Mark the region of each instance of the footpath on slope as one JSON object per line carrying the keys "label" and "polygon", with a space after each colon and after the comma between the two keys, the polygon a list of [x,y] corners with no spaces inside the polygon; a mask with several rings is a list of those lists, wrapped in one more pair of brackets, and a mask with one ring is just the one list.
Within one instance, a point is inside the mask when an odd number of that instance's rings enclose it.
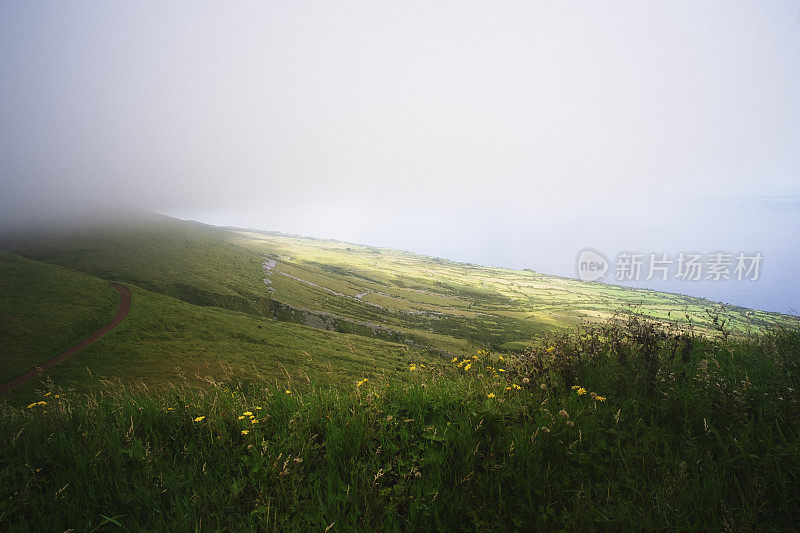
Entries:
{"label": "footpath on slope", "polygon": [[105,326],[77,344],[46,361],[38,365],[33,369],[7,382],[0,384],[0,395],[6,392],[17,385],[41,373],[45,370],[68,358],[95,341],[119,325],[128,315],[131,305],[131,294],[128,288],[122,285],[112,282],[111,285],[121,294],[122,300],[114,318]]}

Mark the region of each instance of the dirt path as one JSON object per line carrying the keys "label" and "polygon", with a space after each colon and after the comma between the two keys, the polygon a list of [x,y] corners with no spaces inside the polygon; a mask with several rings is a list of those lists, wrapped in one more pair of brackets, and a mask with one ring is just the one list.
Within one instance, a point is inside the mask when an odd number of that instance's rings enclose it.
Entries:
{"label": "dirt path", "polygon": [[113,329],[123,321],[127,316],[129,312],[131,304],[131,294],[128,288],[122,285],[115,283],[110,284],[121,294],[122,298],[119,309],[112,321],[105,326],[77,344],[22,375],[7,382],[0,384],[0,394],[4,393],[13,387],[41,373],[45,370],[66,359],[95,341]]}

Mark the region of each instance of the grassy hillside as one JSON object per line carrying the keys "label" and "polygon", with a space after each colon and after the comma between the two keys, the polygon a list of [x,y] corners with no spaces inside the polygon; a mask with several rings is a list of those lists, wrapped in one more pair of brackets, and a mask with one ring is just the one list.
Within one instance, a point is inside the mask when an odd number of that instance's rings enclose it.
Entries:
{"label": "grassy hillside", "polygon": [[[385,376],[405,368],[416,352],[406,346],[360,336],[323,331],[319,329],[217,308],[197,306],[131,285],[132,305],[129,316],[114,330],[71,358],[50,369],[42,378],[84,393],[100,386],[104,380],[116,380],[128,384],[142,383],[151,388],[179,384],[207,385],[209,381],[248,383],[279,382],[288,388],[307,387],[312,380],[315,384],[347,382],[366,376]],[[108,322],[116,310],[118,295],[105,281],[60,267],[3,253],[0,263],[3,284],[0,338],[4,347],[3,375],[11,379],[73,344]],[[41,380],[36,379],[15,389],[10,398],[24,403]]]}
{"label": "grassy hillside", "polygon": [[[6,238],[8,249],[29,257],[72,268],[103,278],[127,281],[146,289],[200,305],[219,307],[335,331],[351,333],[455,353],[486,347],[496,350],[522,347],[533,335],[590,321],[602,321],[619,312],[643,314],[659,319],[686,323],[689,315],[697,331],[713,332],[707,310],[713,303],[684,296],[591,283],[522,271],[477,266],[393,250],[261,232],[219,228],[153,215],[121,219],[114,223]],[[730,330],[742,334],[777,322],[796,325],[798,318],[734,307],[722,312]]]}
{"label": "grassy hillside", "polygon": [[8,248],[28,256],[0,253],[0,344],[5,348],[3,371],[11,375],[55,354],[111,319],[119,300],[107,280],[125,281],[132,291],[132,308],[126,320],[94,344],[0,399],[0,529],[13,531],[117,528],[151,530],[225,529],[294,530],[735,529],[793,529],[800,518],[800,341],[795,318],[734,308],[719,315],[736,334],[716,335],[702,300],[580,282],[528,272],[485,268],[402,252],[334,242],[211,227],[160,217],[5,239]]}
{"label": "grassy hillside", "polygon": [[398,382],[387,375],[335,388],[314,387],[287,395],[285,386],[242,388],[220,386],[191,391],[180,388],[162,396],[111,386],[86,399],[53,387],[31,397],[29,407],[0,407],[0,529],[14,531],[113,528],[156,530],[210,529],[303,531],[608,529],[613,530],[794,530],[800,517],[800,337],[796,331],[779,331],[756,338],[723,342],[670,334],[640,320],[546,338],[524,356],[497,356],[481,352],[464,361],[406,367],[407,382]]}
{"label": "grassy hillside", "polygon": [[13,379],[83,339],[110,321],[119,305],[119,295],[106,281],[61,267],[32,261],[7,252],[0,251],[0,347],[0,383]]}

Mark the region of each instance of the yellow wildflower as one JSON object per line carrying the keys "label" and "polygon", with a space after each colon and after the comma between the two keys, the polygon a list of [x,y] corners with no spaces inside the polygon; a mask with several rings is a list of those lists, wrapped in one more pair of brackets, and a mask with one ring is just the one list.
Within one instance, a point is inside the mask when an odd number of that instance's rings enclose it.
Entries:
{"label": "yellow wildflower", "polygon": [[578,395],[582,395],[586,394],[587,390],[581,387],[576,390],[576,391]]}
{"label": "yellow wildflower", "polygon": [[259,420],[257,419],[252,419],[251,422],[251,424],[255,424],[259,423]]}
{"label": "yellow wildflower", "polygon": [[193,422],[200,422],[204,420],[205,418],[205,416],[199,416],[193,420],[195,421]]}
{"label": "yellow wildflower", "polygon": [[241,435],[247,435],[249,432],[249,430],[242,430],[241,433]]}
{"label": "yellow wildflower", "polygon": [[473,357],[474,360],[477,360],[478,358],[477,354],[476,356],[475,354]]}
{"label": "yellow wildflower", "polygon": [[290,395],[288,394],[292,394],[292,391],[288,390],[285,390],[285,394]]}
{"label": "yellow wildflower", "polygon": [[499,367],[498,372],[506,372],[506,370],[502,368],[500,368]]}
{"label": "yellow wildflower", "polygon": [[551,346],[547,348],[547,352],[549,353],[553,353],[555,349],[555,347],[553,346]]}
{"label": "yellow wildflower", "polygon": [[472,364],[470,363],[468,364],[464,367],[464,370],[467,371],[471,369]]}
{"label": "yellow wildflower", "polygon": [[29,409],[30,409],[36,406],[38,404],[35,402],[30,404],[26,407]]}
{"label": "yellow wildflower", "polygon": [[598,395],[597,395],[595,399],[598,401],[602,402],[606,401],[606,397],[605,397]]}
{"label": "yellow wildflower", "polygon": [[495,394],[494,393],[490,393],[486,396],[489,398],[494,398],[495,396]]}
{"label": "yellow wildflower", "polygon": [[574,385],[570,388],[572,388],[572,390],[577,390],[581,387],[578,385]]}
{"label": "yellow wildflower", "polygon": [[502,356],[498,356],[498,360],[502,362],[505,361],[504,357]]}
{"label": "yellow wildflower", "polygon": [[46,403],[48,402],[43,401],[39,401],[38,403],[37,401],[37,405],[43,406],[48,404]]}
{"label": "yellow wildflower", "polygon": [[451,363],[453,363],[457,362],[458,358],[456,357],[454,357],[451,361]]}
{"label": "yellow wildflower", "polygon": [[245,418],[245,417],[246,416],[242,415],[237,418],[240,420],[241,420]]}
{"label": "yellow wildflower", "polygon": [[247,411],[242,414],[245,416],[251,416],[253,413],[249,411]]}

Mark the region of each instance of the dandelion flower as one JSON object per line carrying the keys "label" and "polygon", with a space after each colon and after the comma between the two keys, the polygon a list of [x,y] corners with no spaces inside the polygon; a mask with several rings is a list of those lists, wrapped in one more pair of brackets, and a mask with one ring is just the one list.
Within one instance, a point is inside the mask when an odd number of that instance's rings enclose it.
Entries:
{"label": "dandelion flower", "polygon": [[205,416],[199,416],[194,419],[194,422],[200,422],[204,420],[205,418]]}
{"label": "dandelion flower", "polygon": [[239,418],[237,419],[241,420],[245,418],[245,417],[246,416],[242,415],[237,417]]}
{"label": "dandelion flower", "polygon": [[587,390],[582,387],[581,387],[576,390],[576,391],[578,395],[582,395],[586,394]]}
{"label": "dandelion flower", "polygon": [[512,388],[513,387],[509,386],[504,389],[506,390],[512,390]]}
{"label": "dandelion flower", "polygon": [[598,395],[594,398],[598,401],[602,402],[606,401],[606,397],[605,397]]}
{"label": "dandelion flower", "polygon": [[472,364],[470,363],[471,364],[467,364],[464,368],[465,371],[467,371],[471,369]]}
{"label": "dandelion flower", "polygon": [[253,413],[249,411],[247,411],[243,413],[243,416],[251,416]]}
{"label": "dandelion flower", "polygon": [[451,361],[451,363],[453,363],[457,362],[458,358],[456,357],[454,357]]}
{"label": "dandelion flower", "polygon": [[502,356],[498,356],[498,360],[502,362],[505,361],[504,357]]}
{"label": "dandelion flower", "polygon": [[255,424],[259,423],[259,420],[257,419],[252,419],[251,422],[251,424]]}
{"label": "dandelion flower", "polygon": [[494,398],[495,396],[495,394],[494,393],[490,393],[486,396],[489,398]]}
{"label": "dandelion flower", "polygon": [[288,390],[285,390],[285,394],[290,395],[288,394],[292,394],[292,391]]}
{"label": "dandelion flower", "polygon": [[476,356],[475,354],[473,357],[474,360],[477,360],[478,358],[477,354]]}
{"label": "dandelion flower", "polygon": [[579,390],[577,389],[582,388],[578,385],[574,385],[570,388],[573,390]]}
{"label": "dandelion flower", "polygon": [[241,433],[241,435],[247,435],[249,432],[249,430],[242,430]]}
{"label": "dandelion flower", "polygon": [[48,404],[46,403],[48,402],[43,401],[39,401],[38,403],[37,401],[37,405],[43,406]]}
{"label": "dandelion flower", "polygon": [[498,372],[506,372],[506,370],[502,368],[500,368],[499,367]]}

